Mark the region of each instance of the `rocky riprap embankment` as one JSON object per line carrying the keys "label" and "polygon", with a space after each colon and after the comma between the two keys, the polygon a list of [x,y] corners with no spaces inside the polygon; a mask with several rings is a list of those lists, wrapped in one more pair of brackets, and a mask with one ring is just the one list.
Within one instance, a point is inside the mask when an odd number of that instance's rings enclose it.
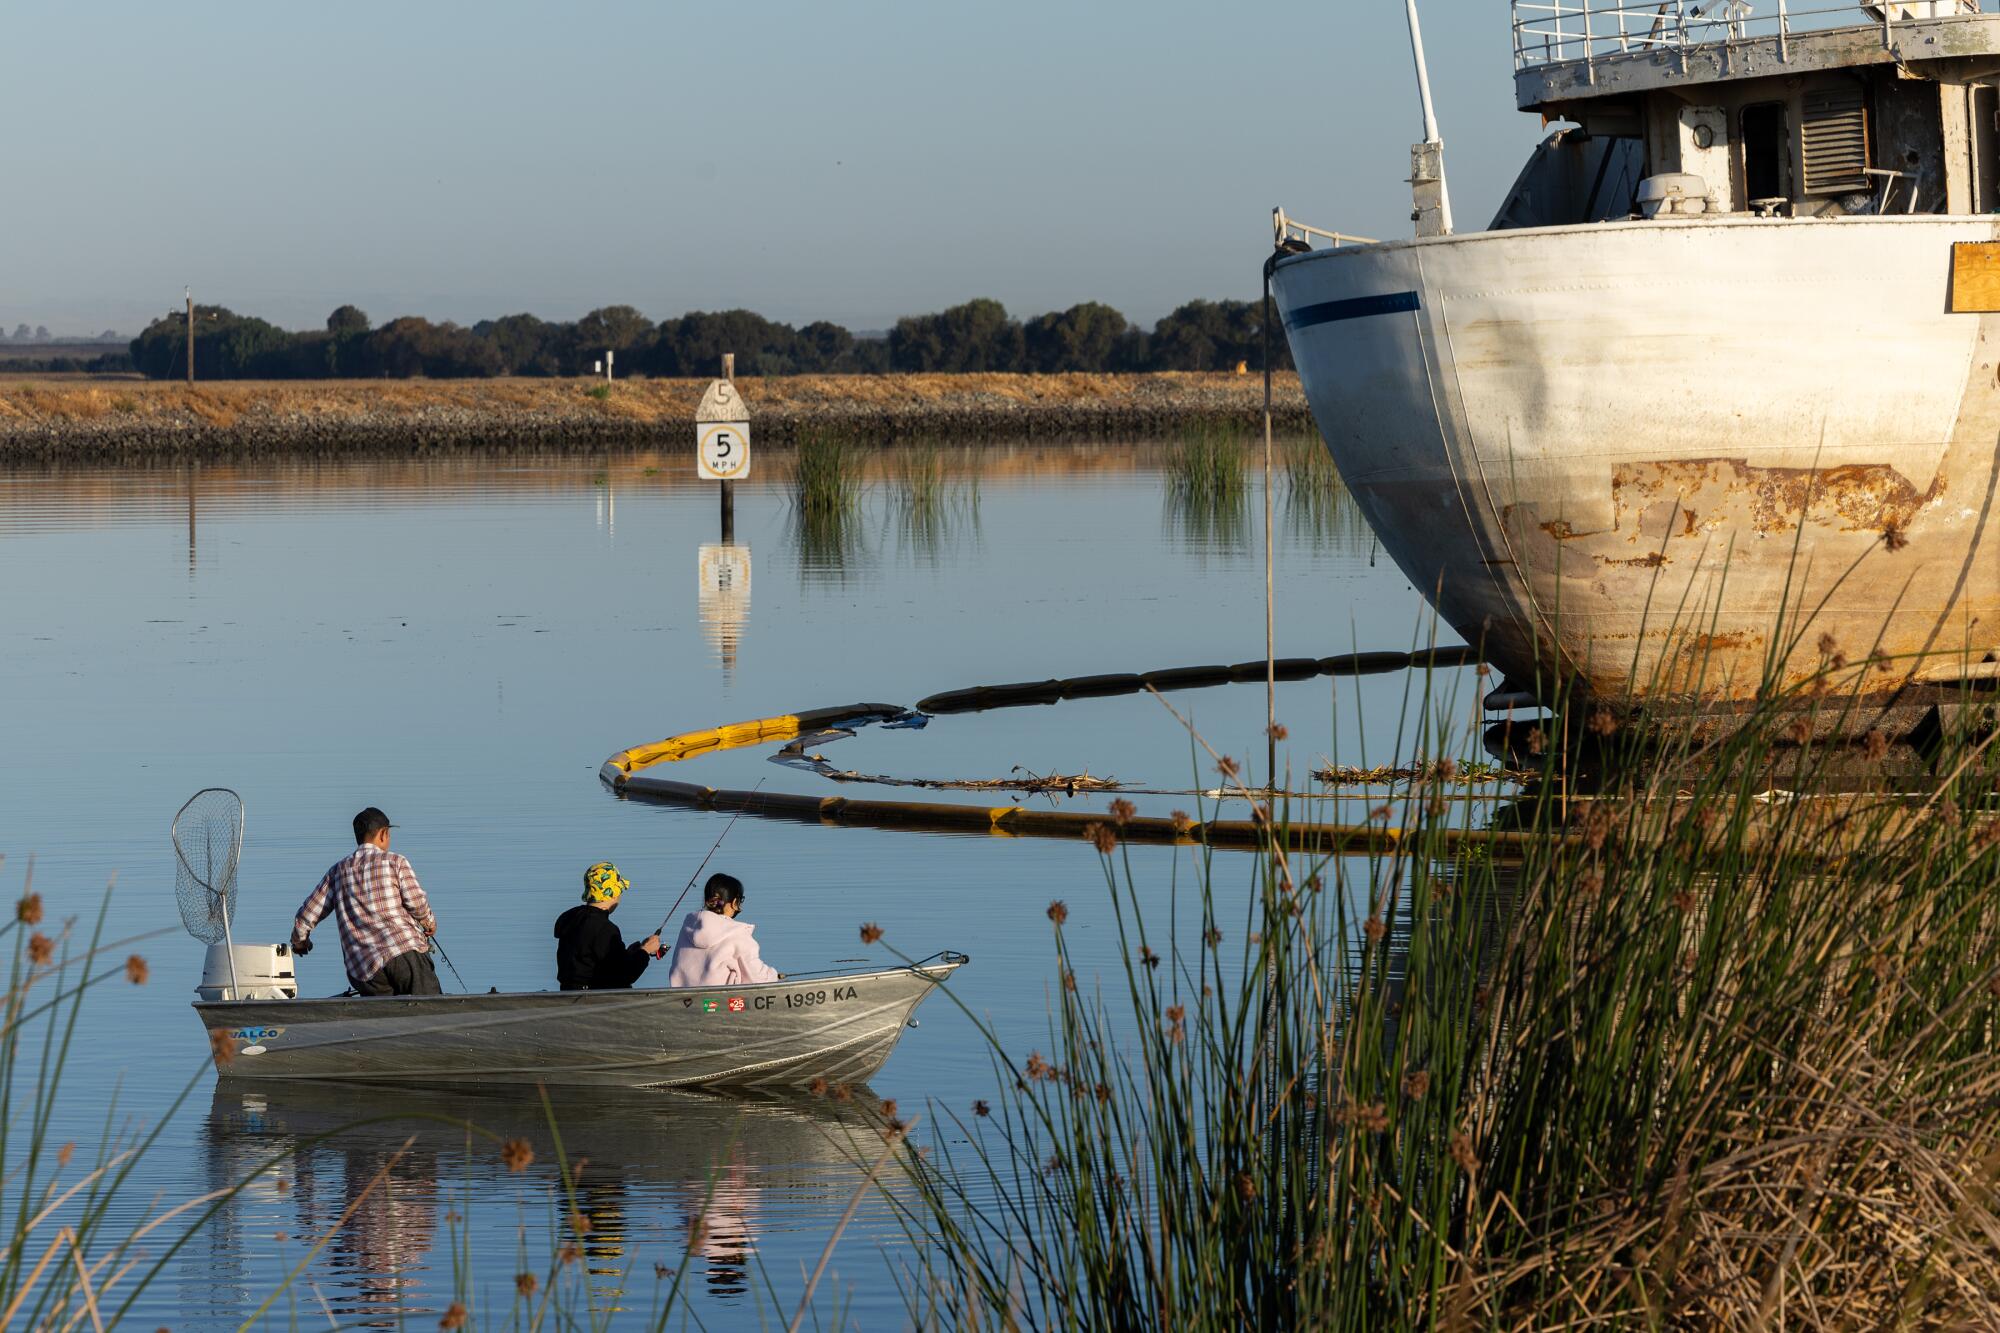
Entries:
{"label": "rocky riprap embankment", "polygon": [[[668,444],[689,430],[705,380],[632,380],[605,386],[577,380],[221,382],[192,386],[132,380],[0,380],[0,460],[14,464],[489,451],[581,452]],[[973,440],[1156,438],[1204,421],[1254,425],[1262,419],[1262,380],[1258,375],[1168,373],[1145,375],[942,375],[743,378],[737,382],[751,410],[753,440],[782,447],[812,428],[842,429],[868,444],[923,439]],[[1274,384],[1274,419],[1287,430],[1308,424],[1307,409],[1295,375],[1283,374]]]}

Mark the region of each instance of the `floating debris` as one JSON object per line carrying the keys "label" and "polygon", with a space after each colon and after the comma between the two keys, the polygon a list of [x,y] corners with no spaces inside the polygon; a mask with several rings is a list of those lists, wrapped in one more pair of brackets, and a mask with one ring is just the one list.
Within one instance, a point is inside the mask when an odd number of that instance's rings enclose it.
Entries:
{"label": "floating debris", "polygon": [[1463,761],[1441,759],[1427,761],[1411,766],[1378,766],[1366,768],[1346,765],[1325,765],[1313,770],[1312,778],[1325,785],[1344,786],[1426,782],[1479,783],[1484,784],[1529,780],[1539,775],[1532,772],[1511,769],[1484,761]]}

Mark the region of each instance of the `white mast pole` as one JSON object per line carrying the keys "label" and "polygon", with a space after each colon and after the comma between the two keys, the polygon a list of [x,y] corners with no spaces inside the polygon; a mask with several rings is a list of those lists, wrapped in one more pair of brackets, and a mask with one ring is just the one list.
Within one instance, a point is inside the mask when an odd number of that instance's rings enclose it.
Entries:
{"label": "white mast pole", "polygon": [[1415,199],[1418,236],[1449,235],[1453,229],[1451,212],[1443,165],[1443,145],[1438,129],[1421,32],[1416,0],[1404,0],[1422,109],[1424,141],[1413,149],[1413,169],[1411,181]]}

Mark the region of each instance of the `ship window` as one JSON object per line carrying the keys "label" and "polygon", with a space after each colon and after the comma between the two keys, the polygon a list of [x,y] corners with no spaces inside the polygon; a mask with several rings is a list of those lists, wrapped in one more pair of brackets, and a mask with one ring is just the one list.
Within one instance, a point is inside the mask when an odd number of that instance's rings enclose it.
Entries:
{"label": "ship window", "polygon": [[1785,105],[1781,103],[1765,103],[1745,107],[1741,114],[1746,199],[1753,204],[1763,200],[1789,199],[1791,194],[1790,146]]}
{"label": "ship window", "polygon": [[1847,193],[1867,190],[1868,141],[1864,94],[1859,85],[1847,82],[1807,92],[1802,99],[1802,133],[1804,193],[1810,195]]}

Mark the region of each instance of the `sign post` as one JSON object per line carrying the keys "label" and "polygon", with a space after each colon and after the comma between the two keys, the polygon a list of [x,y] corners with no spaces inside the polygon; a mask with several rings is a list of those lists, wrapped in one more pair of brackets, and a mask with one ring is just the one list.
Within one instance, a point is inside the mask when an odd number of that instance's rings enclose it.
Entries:
{"label": "sign post", "polygon": [[748,477],[750,470],[750,426],[747,407],[733,386],[733,354],[724,354],[722,361],[723,377],[710,383],[695,414],[698,476],[719,481],[721,541],[725,545],[734,542],[733,482]]}

